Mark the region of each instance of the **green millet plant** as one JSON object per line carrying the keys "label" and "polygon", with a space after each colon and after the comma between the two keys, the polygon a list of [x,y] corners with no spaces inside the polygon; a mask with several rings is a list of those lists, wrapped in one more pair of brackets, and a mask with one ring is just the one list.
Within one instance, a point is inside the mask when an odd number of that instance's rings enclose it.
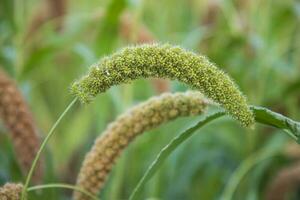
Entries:
{"label": "green millet plant", "polygon": [[104,92],[112,86],[129,82],[136,79],[143,78],[167,78],[173,80],[178,80],[200,91],[209,98],[218,103],[226,109],[228,113],[247,127],[252,126],[254,122],[253,114],[247,105],[247,101],[231,78],[218,68],[204,56],[189,52],[177,46],[154,44],[149,45],[143,45],[128,47],[110,56],[102,58],[97,65],[92,66],[88,74],[78,81],[73,84],[71,90],[84,103],[91,101],[98,93]]}
{"label": "green millet plant", "polygon": [[[209,102],[203,98],[202,94],[198,92],[185,92],[187,93],[164,94],[158,97],[155,97],[141,104],[134,107],[119,117],[109,125],[107,129],[96,140],[90,152],[86,156],[77,179],[77,187],[81,188],[95,195],[102,189],[115,161],[123,151],[136,136],[156,127],[165,122],[167,122],[179,117],[197,115],[203,113]],[[88,200],[87,196],[77,192],[74,192],[74,200]]]}

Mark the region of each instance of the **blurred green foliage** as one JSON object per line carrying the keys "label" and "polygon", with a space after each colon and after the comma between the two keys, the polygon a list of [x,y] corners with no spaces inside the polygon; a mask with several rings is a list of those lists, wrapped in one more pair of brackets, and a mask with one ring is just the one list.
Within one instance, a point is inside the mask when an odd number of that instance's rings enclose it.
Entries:
{"label": "blurred green foliage", "polygon": [[[15,78],[33,113],[42,137],[46,133],[73,97],[69,93],[70,84],[88,70],[89,66],[102,56],[134,42],[123,36],[120,24],[120,17],[125,13],[131,13],[133,26],[130,30],[130,35],[135,35],[141,26],[145,26],[157,41],[180,45],[187,49],[205,54],[220,67],[232,76],[252,104],[264,106],[300,121],[300,2],[295,0],[229,0],[223,1],[201,0],[150,0],[106,0],[102,1],[90,0],[66,1],[66,12],[55,18],[45,18],[39,26],[32,28],[32,22],[41,16],[41,9],[46,9],[48,14],[57,10],[50,7],[49,0],[0,0],[0,66]],[[284,153],[286,148],[292,141],[276,130],[257,125],[255,130],[245,130],[227,116],[203,128],[190,140],[177,149],[143,190],[143,199],[220,199],[235,171],[257,153],[267,149],[276,152],[276,155],[254,165],[243,177],[235,190],[233,199],[263,199],[268,185],[278,170],[294,160]],[[94,140],[116,116],[133,105],[158,93],[150,80],[138,80],[132,84],[115,87],[99,97],[90,105],[77,105],[65,118],[48,145],[46,154],[47,170],[45,182],[67,182],[73,184],[84,155],[90,148]],[[117,163],[102,195],[103,199],[115,200],[128,198],[139,179],[164,145],[168,143],[173,137],[197,121],[199,117],[176,120],[144,135],[136,140]],[[0,146],[0,185],[9,181],[19,182],[24,179],[16,162],[9,136],[1,123]],[[31,199],[71,199],[70,191],[50,189],[31,194]],[[187,90],[185,86],[175,82],[171,82],[171,91]],[[58,21],[62,23],[61,27],[57,28]]]}

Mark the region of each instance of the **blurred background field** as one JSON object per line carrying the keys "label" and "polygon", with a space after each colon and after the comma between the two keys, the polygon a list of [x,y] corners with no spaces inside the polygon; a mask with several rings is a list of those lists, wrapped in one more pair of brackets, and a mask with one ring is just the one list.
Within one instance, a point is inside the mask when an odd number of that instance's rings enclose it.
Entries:
{"label": "blurred background field", "polygon": [[[26,0],[0,0],[0,65],[17,83],[31,108],[40,134],[44,136],[73,97],[69,93],[70,84],[87,71],[89,67],[100,58],[128,45],[153,42],[170,43],[207,56],[234,79],[252,104],[264,106],[300,121],[300,1],[292,0],[126,0]],[[142,199],[170,199],[175,200],[222,199],[225,190],[234,189],[233,199],[243,199],[247,200],[264,199],[275,176],[282,169],[296,162],[300,157],[300,147],[282,132],[265,126],[257,125],[255,130],[242,129],[239,124],[227,117],[210,124],[196,133],[191,139],[178,148],[143,190]],[[133,84],[117,86],[97,97],[96,101],[88,105],[77,105],[65,118],[58,128],[45,153],[46,175],[44,183],[57,182],[74,183],[84,155],[90,148],[95,138],[121,113],[136,104],[165,91],[186,91],[187,87],[177,82],[157,80],[137,80]],[[162,148],[175,136],[195,123],[200,117],[180,119],[162,126],[138,138],[118,161],[102,195],[102,199],[116,200],[127,199],[147,168]],[[19,182],[24,180],[12,149],[11,140],[2,123],[0,129],[0,186],[6,182]],[[32,199],[71,199],[70,191],[58,189],[47,189],[32,195]],[[290,199],[300,199],[300,187],[295,186],[299,189],[290,194]]]}

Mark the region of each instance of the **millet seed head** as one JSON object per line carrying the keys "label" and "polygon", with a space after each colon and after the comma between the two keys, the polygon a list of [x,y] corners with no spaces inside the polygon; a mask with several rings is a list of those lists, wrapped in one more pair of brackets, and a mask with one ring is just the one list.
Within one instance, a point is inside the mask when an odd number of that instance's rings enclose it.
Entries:
{"label": "millet seed head", "polygon": [[[164,123],[175,119],[179,117],[190,116],[202,114],[207,106],[208,102],[202,95],[200,92],[185,92],[187,93],[164,94],[158,97],[154,97],[147,101],[130,109],[130,110],[120,116],[113,122],[107,128],[95,141],[95,143],[92,148],[87,154],[85,158],[77,179],[77,186],[86,190],[95,195],[102,189],[115,161],[132,140],[139,135]],[[81,193],[75,192],[74,197],[75,200],[87,200],[88,198]]]}
{"label": "millet seed head", "polygon": [[211,99],[222,106],[226,111],[243,125],[250,128],[254,123],[254,116],[247,103],[245,96],[241,93],[239,89],[229,76],[219,69],[204,56],[187,51],[177,46],[173,46],[166,44],[146,44],[126,48],[109,56],[102,58],[98,63],[91,67],[88,74],[73,84],[71,88],[73,94],[76,95],[84,104],[90,101],[98,94],[104,92],[112,86],[129,82],[136,79],[143,78],[165,78],[180,81],[198,90]]}
{"label": "millet seed head", "polygon": [[[30,168],[32,162],[38,150],[40,144],[40,140],[38,136],[37,131],[32,116],[28,107],[21,93],[14,82],[4,72],[0,70],[0,116],[12,139],[14,147],[15,152],[19,163],[24,174],[27,174]],[[42,177],[42,168],[41,161],[39,161],[38,166],[35,172],[33,177],[35,182],[39,182]]]}
{"label": "millet seed head", "polygon": [[8,183],[7,182],[4,186],[0,187],[0,200],[19,200],[21,199],[21,195],[22,189],[23,188],[22,184]]}

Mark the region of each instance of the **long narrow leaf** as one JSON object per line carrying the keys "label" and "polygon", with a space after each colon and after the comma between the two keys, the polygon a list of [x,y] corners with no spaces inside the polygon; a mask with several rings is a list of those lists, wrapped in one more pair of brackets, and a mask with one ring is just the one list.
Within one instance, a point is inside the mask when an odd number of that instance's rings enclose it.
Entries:
{"label": "long narrow leaf", "polygon": [[255,115],[256,122],[258,122],[262,124],[271,126],[277,128],[278,128],[286,132],[294,139],[299,143],[300,131],[300,123],[282,115],[278,113],[272,111],[263,107],[253,106],[251,107]]}
{"label": "long narrow leaf", "polygon": [[[163,163],[176,148],[194,134],[196,130],[197,130],[211,121],[220,117],[226,114],[223,110],[212,114],[208,116],[200,121],[194,126],[177,136],[167,145],[162,149],[156,158],[151,164],[131,194],[129,200],[136,200],[146,182],[150,180],[151,178],[160,167]],[[280,114],[263,107],[251,106],[251,110],[252,109],[255,115],[256,122],[278,128],[286,132],[294,139],[299,143],[300,129],[300,123],[295,121]]]}
{"label": "long narrow leaf", "polygon": [[138,199],[138,196],[143,186],[155,173],[160,167],[169,155],[181,144],[194,134],[197,130],[211,121],[225,115],[225,111],[221,111],[212,114],[208,116],[200,121],[194,126],[188,129],[184,132],[177,136],[166,146],[162,149],[156,158],[149,167],[135,188],[130,196],[129,200],[133,200]]}

